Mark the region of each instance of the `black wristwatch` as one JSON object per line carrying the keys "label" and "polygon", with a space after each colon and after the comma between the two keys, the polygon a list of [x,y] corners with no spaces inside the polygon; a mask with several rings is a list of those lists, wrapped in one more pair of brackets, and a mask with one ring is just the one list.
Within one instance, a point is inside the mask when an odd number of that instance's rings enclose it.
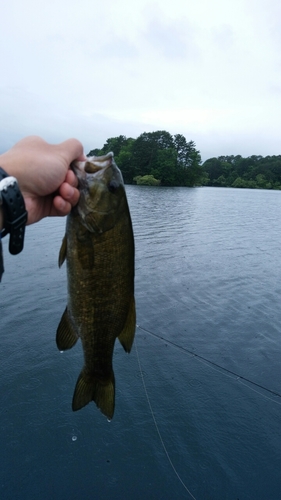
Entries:
{"label": "black wristwatch", "polygon": [[10,234],[9,247],[9,252],[14,255],[19,253],[23,250],[25,227],[27,220],[27,211],[26,211],[24,199],[20,191],[16,178],[9,176],[0,166],[0,204],[3,210],[3,228],[1,232],[1,238],[5,236],[9,233]]}

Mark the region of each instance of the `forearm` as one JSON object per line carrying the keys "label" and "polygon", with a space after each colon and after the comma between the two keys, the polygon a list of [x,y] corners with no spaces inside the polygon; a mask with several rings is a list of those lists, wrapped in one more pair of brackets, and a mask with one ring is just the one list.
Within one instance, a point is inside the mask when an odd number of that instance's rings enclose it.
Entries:
{"label": "forearm", "polygon": [[3,216],[2,207],[0,207],[0,232],[3,228]]}

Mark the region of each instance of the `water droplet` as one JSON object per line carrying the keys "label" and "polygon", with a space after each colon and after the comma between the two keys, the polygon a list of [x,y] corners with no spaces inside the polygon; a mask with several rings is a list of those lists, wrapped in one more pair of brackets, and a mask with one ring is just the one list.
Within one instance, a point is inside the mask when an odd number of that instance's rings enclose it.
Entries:
{"label": "water droplet", "polygon": [[73,435],[72,437],[72,441],[76,441],[77,440],[77,436]]}
{"label": "water droplet", "polygon": [[107,418],[107,421],[110,422],[111,422],[111,419]]}
{"label": "water droplet", "polygon": [[64,351],[60,351],[61,355]]}

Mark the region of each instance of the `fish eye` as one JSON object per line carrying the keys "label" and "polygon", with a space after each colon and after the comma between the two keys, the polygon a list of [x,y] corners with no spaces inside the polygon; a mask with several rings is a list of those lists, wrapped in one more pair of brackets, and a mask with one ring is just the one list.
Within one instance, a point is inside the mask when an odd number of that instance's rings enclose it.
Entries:
{"label": "fish eye", "polygon": [[108,190],[113,194],[115,194],[118,188],[118,185],[116,181],[111,181],[108,185]]}

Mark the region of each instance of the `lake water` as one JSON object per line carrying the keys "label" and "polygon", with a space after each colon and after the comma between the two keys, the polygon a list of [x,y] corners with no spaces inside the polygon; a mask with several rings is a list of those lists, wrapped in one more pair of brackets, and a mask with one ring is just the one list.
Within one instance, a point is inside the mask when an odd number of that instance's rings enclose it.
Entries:
{"label": "lake water", "polygon": [[25,248],[19,256],[10,256],[4,239],[5,272],[0,287],[1,334],[0,338],[1,402],[0,407],[1,441],[0,498],[4,500],[128,500],[169,500],[189,498],[200,500],[280,500],[281,496],[281,262],[281,192],[216,188],[161,188],[128,186],[127,191],[134,227],[136,247],[136,293],[138,326],[134,347],[128,356],[116,342],[114,358],[116,385],[116,405],[114,419],[109,423],[93,403],[74,414],[71,409],[72,393],[83,362],[81,343],[63,354],[56,349],[55,332],[66,303],[66,268],[58,269],[57,259],[66,219],[51,219],[27,228]]}

